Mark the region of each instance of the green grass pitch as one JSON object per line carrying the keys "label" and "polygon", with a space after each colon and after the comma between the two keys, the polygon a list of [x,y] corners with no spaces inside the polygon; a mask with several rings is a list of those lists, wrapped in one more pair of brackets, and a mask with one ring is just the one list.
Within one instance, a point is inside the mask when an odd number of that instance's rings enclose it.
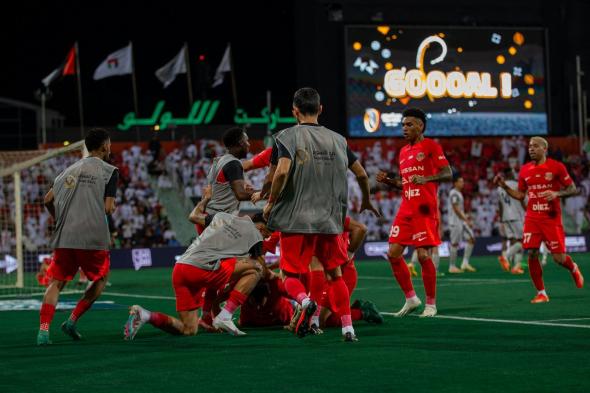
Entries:
{"label": "green grass pitch", "polygon": [[[376,326],[358,322],[355,326],[360,342],[342,343],[339,329],[328,329],[323,336],[299,339],[280,329],[247,329],[246,337],[201,333],[194,337],[172,337],[146,324],[133,342],[123,341],[123,325],[127,318],[127,306],[137,303],[151,309],[175,315],[170,269],[150,269],[138,271],[112,271],[111,285],[101,299],[115,302],[120,308],[90,310],[77,324],[85,339],[73,343],[58,327],[70,312],[57,312],[52,327],[53,346],[37,347],[35,341],[38,324],[38,311],[0,311],[0,392],[86,392],[90,393],[109,392],[366,392],[590,392],[590,290],[575,288],[569,273],[551,262],[543,270],[550,303],[534,305],[529,303],[535,292],[528,275],[515,276],[502,272],[494,257],[480,257],[473,260],[477,273],[441,277],[438,282],[438,318],[422,319],[412,316],[400,319],[387,315],[402,307],[403,297],[386,261],[358,261],[359,283],[353,297],[374,301],[385,315],[385,324]],[[574,257],[590,280],[590,254],[578,254]],[[415,278],[414,285],[423,300],[422,281]],[[79,295],[65,295],[59,300],[76,300]]]}

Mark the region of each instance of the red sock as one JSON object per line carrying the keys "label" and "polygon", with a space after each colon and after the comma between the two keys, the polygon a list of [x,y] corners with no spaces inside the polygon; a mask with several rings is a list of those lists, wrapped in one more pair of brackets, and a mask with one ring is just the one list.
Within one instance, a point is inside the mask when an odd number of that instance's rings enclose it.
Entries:
{"label": "red sock", "polygon": [[87,310],[91,308],[92,305],[93,304],[85,299],[81,299],[77,304],[75,308],[72,312],[69,318],[71,321],[76,322]]}
{"label": "red sock", "polygon": [[169,325],[169,316],[165,314],[158,312],[151,312],[149,323],[158,328],[163,328]]}
{"label": "red sock", "polygon": [[230,293],[229,298],[226,303],[224,307],[224,309],[230,313],[231,314],[233,314],[237,308],[243,304],[247,299],[247,295],[244,294],[236,290],[232,290]]}
{"label": "red sock", "polygon": [[352,266],[349,266],[342,268],[342,277],[348,289],[349,293],[351,296],[355,289],[358,281],[358,273],[353,263]]}
{"label": "red sock", "polygon": [[43,330],[48,331],[53,318],[55,313],[55,310],[56,306],[51,304],[43,303],[40,310],[40,330]]}
{"label": "red sock", "polygon": [[362,312],[360,309],[351,309],[351,316],[353,321],[361,320],[363,319]]}
{"label": "red sock", "polygon": [[326,284],[325,274],[323,270],[318,271],[311,271],[310,274],[311,279],[309,287],[310,289],[310,298],[317,303],[319,303],[322,297]]}
{"label": "red sock", "polygon": [[405,295],[406,298],[410,298],[416,296],[411,279],[410,273],[403,257],[402,256],[396,258],[388,257],[394,275],[397,281]]}
{"label": "red sock", "polygon": [[530,276],[537,290],[537,291],[541,291],[545,289],[543,280],[542,275],[542,268],[538,257],[534,258],[529,255],[528,260],[529,270]]}
{"label": "red sock", "polygon": [[436,291],[436,268],[431,258],[427,258],[426,260],[420,261],[422,273],[423,282],[425,290],[426,296],[426,304],[431,305],[435,305]]}
{"label": "red sock", "polygon": [[574,262],[570,256],[568,255],[566,255],[565,261],[561,265],[565,268],[571,272],[574,270],[575,266]]}
{"label": "red sock", "polygon": [[284,281],[284,285],[285,289],[290,297],[295,300],[300,304],[301,304],[304,299],[308,297],[305,288],[299,279],[292,277],[286,277]]}
{"label": "red sock", "polygon": [[305,293],[306,291],[308,293],[310,291],[311,279],[311,272],[307,272],[305,273],[301,273],[299,277],[300,282],[301,282],[305,289]]}
{"label": "red sock", "polygon": [[332,280],[328,282],[328,294],[332,307],[332,311],[340,315],[341,317],[350,316],[351,313],[350,308],[350,302],[349,297],[348,290],[344,282],[341,277],[336,277]]}

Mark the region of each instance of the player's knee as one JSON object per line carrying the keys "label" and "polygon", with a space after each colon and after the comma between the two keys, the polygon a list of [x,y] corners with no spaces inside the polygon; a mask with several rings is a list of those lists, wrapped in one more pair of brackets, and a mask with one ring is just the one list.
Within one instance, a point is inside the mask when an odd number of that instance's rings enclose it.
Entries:
{"label": "player's knee", "polygon": [[196,324],[193,324],[189,325],[184,325],[184,327],[182,333],[185,336],[193,336],[197,334],[198,329],[198,325]]}
{"label": "player's knee", "polygon": [[539,256],[539,250],[529,250],[529,259],[537,259]]}
{"label": "player's knee", "polygon": [[402,256],[403,250],[404,249],[393,248],[395,247],[390,247],[388,250],[387,255],[389,258],[396,259]]}
{"label": "player's knee", "polygon": [[421,263],[425,262],[426,260],[430,258],[430,256],[427,250],[421,249],[420,249],[417,251],[418,261]]}

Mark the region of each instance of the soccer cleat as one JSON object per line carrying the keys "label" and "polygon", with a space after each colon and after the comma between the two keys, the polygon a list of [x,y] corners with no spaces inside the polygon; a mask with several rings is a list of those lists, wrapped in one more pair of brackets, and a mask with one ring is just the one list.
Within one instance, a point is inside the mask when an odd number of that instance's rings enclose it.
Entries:
{"label": "soccer cleat", "polygon": [[235,326],[234,322],[230,319],[222,319],[217,317],[213,319],[213,326],[214,328],[223,330],[234,336],[242,336],[246,335],[246,333],[240,330]]}
{"label": "soccer cleat", "polygon": [[68,319],[61,325],[61,329],[63,333],[71,337],[74,341],[78,341],[81,340],[82,336],[78,331],[76,327],[75,323]]}
{"label": "soccer cleat", "polygon": [[355,334],[351,332],[346,332],[348,333],[343,334],[343,341],[346,342],[357,342],[359,341],[356,335]]}
{"label": "soccer cleat", "polygon": [[422,314],[419,315],[420,318],[430,317],[434,317],[437,313],[437,309],[435,305],[431,305],[427,304],[424,309],[422,313]]}
{"label": "soccer cleat", "polygon": [[524,274],[524,270],[520,266],[516,266],[512,268],[510,272],[511,274],[518,275]]}
{"label": "soccer cleat", "polygon": [[419,298],[415,297],[414,298],[406,299],[404,306],[398,312],[394,313],[394,316],[400,318],[398,317],[403,317],[408,314],[411,313],[417,309],[422,303]]}
{"label": "soccer cleat", "polygon": [[577,288],[582,288],[584,284],[584,278],[580,270],[578,265],[574,263],[575,268],[574,269],[571,273],[574,281]]}
{"label": "soccer cleat", "polygon": [[363,320],[370,323],[381,324],[385,321],[383,317],[378,310],[375,304],[369,301],[365,301],[361,303],[360,308],[362,315]]}
{"label": "soccer cleat", "polygon": [[546,303],[549,302],[549,298],[547,295],[543,294],[537,294],[531,301],[532,304],[542,303]]}
{"label": "soccer cleat", "polygon": [[296,305],[294,311],[293,310],[293,315],[288,325],[284,326],[284,329],[294,333],[297,322],[298,321],[302,311],[302,309],[300,305]]}
{"label": "soccer cleat", "polygon": [[303,307],[300,315],[297,321],[294,332],[300,338],[302,338],[309,333],[310,327],[310,321],[315,312],[317,308],[317,304],[311,299],[307,306],[308,307]]}
{"label": "soccer cleat", "polygon": [[312,324],[309,329],[309,334],[312,335],[320,335],[324,333],[322,329],[317,326],[316,324]]}
{"label": "soccer cleat", "polygon": [[125,325],[124,332],[124,340],[133,340],[137,333],[145,323],[141,318],[141,306],[137,305],[132,305],[129,310],[129,317]]}
{"label": "soccer cleat", "polygon": [[449,268],[448,273],[452,274],[456,274],[463,273],[463,270],[458,268],[455,266],[449,266]]}
{"label": "soccer cleat", "polygon": [[418,277],[418,273],[416,269],[414,264],[412,263],[408,263],[407,266],[410,273],[411,277]]}
{"label": "soccer cleat", "polygon": [[52,342],[49,337],[49,331],[43,330],[39,330],[37,337],[37,345],[39,346],[43,346],[52,344]]}
{"label": "soccer cleat", "polygon": [[508,272],[510,271],[510,264],[508,260],[502,255],[498,257],[498,260],[500,264],[503,271]]}
{"label": "soccer cleat", "polygon": [[468,263],[461,265],[461,270],[465,272],[475,272],[478,270],[472,266]]}
{"label": "soccer cleat", "polygon": [[198,322],[200,328],[205,330],[207,332],[214,333],[219,332],[219,330],[213,327],[212,324],[213,321],[210,313],[208,313],[205,317],[201,318],[200,317],[199,324]]}

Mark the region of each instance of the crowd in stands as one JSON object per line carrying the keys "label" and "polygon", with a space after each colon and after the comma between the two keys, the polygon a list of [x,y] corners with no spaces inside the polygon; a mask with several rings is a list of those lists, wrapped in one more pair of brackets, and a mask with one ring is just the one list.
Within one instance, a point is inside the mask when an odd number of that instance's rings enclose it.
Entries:
{"label": "crowd in stands", "polygon": [[[445,151],[454,173],[460,174],[465,180],[464,196],[466,210],[469,214],[477,236],[491,236],[500,234],[500,226],[498,218],[498,193],[492,182],[493,177],[507,167],[512,167],[516,173],[527,158],[527,140],[522,137],[502,138],[499,147],[474,140]],[[375,182],[375,176],[379,170],[397,174],[397,152],[391,139],[376,140],[371,146],[356,146],[354,140],[349,141],[351,148],[358,156],[369,175],[374,198],[383,214],[381,219],[369,214],[354,214],[360,205],[361,193],[351,172],[349,172],[349,208],[352,215],[368,226],[367,240],[382,240],[388,238],[391,223],[401,203],[401,195],[399,191],[386,188]],[[215,140],[200,140],[195,142],[187,141],[165,157],[165,170],[160,177],[159,183],[179,187],[187,198],[197,202],[206,184],[206,175],[213,157],[223,154],[223,147]],[[564,157],[560,150],[550,151],[550,155],[566,164],[568,170],[581,191],[579,195],[564,200],[564,221],[568,233],[575,234],[587,230],[590,219],[588,200],[590,193],[590,177],[588,171],[588,158],[576,155]],[[452,186],[452,183],[443,183],[439,188],[440,203],[443,229],[447,227],[447,196]],[[262,169],[246,173],[246,180],[257,189],[261,187],[266,170]]]}
{"label": "crowd in stands", "polygon": [[[122,154],[113,156],[113,164],[119,168],[119,180],[116,199],[117,209],[109,220],[111,231],[113,248],[173,246],[179,244],[167,218],[165,212],[149,182],[148,168],[154,160],[151,152],[143,152],[139,146],[133,146],[128,150],[124,150]],[[23,242],[25,251],[36,252],[49,252],[53,221],[43,204],[43,199],[56,176],[80,157],[76,153],[52,158],[21,172],[21,184],[23,215]],[[14,183],[11,177],[0,178],[0,253],[10,253],[15,244],[14,227],[15,210],[14,191]]]}

